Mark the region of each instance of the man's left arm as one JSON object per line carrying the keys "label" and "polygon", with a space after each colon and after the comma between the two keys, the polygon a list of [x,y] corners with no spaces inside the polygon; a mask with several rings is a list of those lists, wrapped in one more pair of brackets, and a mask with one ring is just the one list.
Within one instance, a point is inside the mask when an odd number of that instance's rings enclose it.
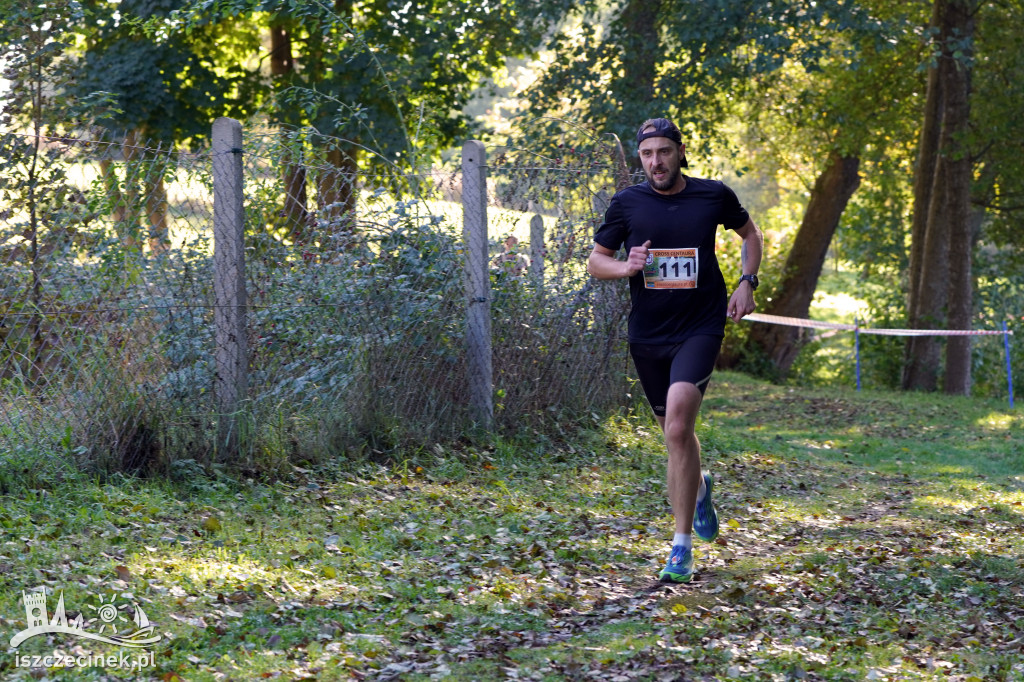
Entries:
{"label": "man's left arm", "polygon": [[[763,235],[751,218],[735,232],[742,238],[741,253],[742,275],[756,275],[759,269],[763,252]],[[754,288],[748,280],[742,280],[734,291],[728,305],[728,316],[737,322],[747,315],[753,312],[756,306],[754,299]]]}

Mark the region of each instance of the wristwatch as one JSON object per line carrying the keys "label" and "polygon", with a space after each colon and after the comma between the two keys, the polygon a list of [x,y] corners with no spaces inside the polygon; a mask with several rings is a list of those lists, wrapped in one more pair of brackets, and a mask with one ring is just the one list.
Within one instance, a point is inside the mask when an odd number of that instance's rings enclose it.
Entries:
{"label": "wristwatch", "polygon": [[746,281],[750,282],[752,289],[755,290],[758,288],[759,284],[758,276],[755,274],[749,274],[741,276],[739,283]]}

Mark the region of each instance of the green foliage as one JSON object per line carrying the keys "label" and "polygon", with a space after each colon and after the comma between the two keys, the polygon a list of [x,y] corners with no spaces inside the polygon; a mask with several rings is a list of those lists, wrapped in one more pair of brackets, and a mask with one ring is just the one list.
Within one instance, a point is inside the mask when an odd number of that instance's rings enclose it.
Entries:
{"label": "green foliage", "polygon": [[[578,22],[569,23],[570,29],[555,35],[548,46],[555,57],[529,94],[531,129],[538,128],[550,136],[558,135],[558,122],[534,120],[536,116],[577,117],[600,129],[612,132],[629,145],[638,124],[653,115],[667,115],[677,120],[687,138],[696,143],[729,147],[721,126],[743,110],[737,103],[765,86],[795,67],[807,73],[820,71],[831,61],[844,67],[833,74],[858,72],[866,41],[880,51],[895,27],[857,4],[838,2],[750,2],[746,0],[720,0],[679,5],[668,3],[655,12],[640,13],[640,3],[618,2],[609,10],[584,7]],[[815,112],[814,104],[789,97],[784,104],[799,112]],[[632,61],[649,56],[653,66],[645,71]],[[820,92],[826,96],[832,89],[824,86]],[[637,73],[647,81],[636,83]]]}
{"label": "green foliage", "polygon": [[0,14],[4,17],[5,29],[0,35],[0,56],[4,67],[3,78],[9,80],[9,90],[0,103],[0,129],[7,129],[16,124],[27,124],[38,134],[47,126],[65,122],[69,104],[65,88],[73,77],[74,69],[65,56],[75,40],[66,28],[81,21],[83,11],[80,3],[70,0],[44,3],[28,4],[14,0],[3,0],[0,4]]}
{"label": "green foliage", "polygon": [[[411,2],[398,7],[382,0],[362,4],[249,0],[182,3],[171,16],[187,35],[240,16],[252,27],[279,25],[287,30],[296,65],[271,80],[274,95],[265,108],[273,120],[291,126],[311,125],[321,133],[345,139],[348,153],[365,147],[381,154],[366,161],[374,165],[399,161],[414,167],[469,132],[468,120],[459,113],[481,81],[502,65],[505,58],[533,51],[550,24],[559,18],[569,4],[563,0],[551,0],[542,3],[514,0],[478,5],[449,2]],[[247,44],[250,56],[261,51],[258,38]],[[161,23],[150,20],[146,29],[152,34],[160,31]],[[256,97],[247,102],[258,104],[264,100]]]}
{"label": "green foliage", "polygon": [[[977,314],[977,328],[993,330],[1003,329],[1004,323],[1013,334],[1009,339],[1012,381],[1016,396],[1020,396],[1024,386],[1024,344],[1020,341],[1024,328],[1024,290],[1019,279],[1007,274],[1018,271],[1020,253],[1019,249],[1004,248],[998,249],[982,246],[975,261],[975,271],[978,281],[975,303]],[[973,385],[972,390],[974,395],[1006,395],[1008,390],[1006,370],[1006,345],[1003,337],[976,338],[972,345],[973,358]]]}
{"label": "green foliage", "polygon": [[[47,276],[49,255],[65,251],[77,237],[89,211],[67,179],[65,166],[53,162],[63,153],[59,143],[46,143],[42,136],[59,132],[63,127],[71,105],[65,89],[71,77],[65,54],[72,44],[62,25],[79,20],[81,9],[75,2],[60,2],[47,6],[26,6],[22,3],[3,2],[0,11],[11,28],[0,37],[0,58],[5,66],[3,77],[10,80],[10,91],[0,103],[0,155],[5,161],[0,180],[0,212],[4,220],[0,230],[0,254],[5,265],[17,263],[26,267],[14,269],[3,280],[8,313],[39,312],[43,304],[40,282]],[[33,291],[30,304],[22,311],[12,293],[20,287]],[[34,133],[32,138],[15,135],[11,130],[24,125]]]}
{"label": "green foliage", "polygon": [[[253,105],[249,100],[258,82],[240,63],[229,61],[239,56],[224,49],[224,37],[236,32],[256,38],[256,34],[237,21],[225,20],[217,24],[206,22],[190,33],[171,28],[171,14],[185,4],[176,0],[134,1],[114,5],[105,2],[93,3],[86,24],[76,29],[91,35],[78,65],[81,71],[73,90],[81,96],[100,91],[114,98],[115,109],[100,117],[97,122],[116,132],[136,130],[167,143],[190,141],[194,144],[208,137],[211,123],[216,117],[226,115],[244,118]],[[161,28],[147,35],[140,28],[140,22],[148,22]]]}
{"label": "green foliage", "polygon": [[[1012,37],[1013,27],[1024,19],[1024,7],[1018,2],[1008,3],[984,3],[979,16],[976,51],[981,57],[974,63],[972,109],[971,145],[978,160],[975,184],[972,193],[976,210],[984,210],[976,245],[974,263],[976,282],[975,308],[979,327],[1000,328],[1005,321],[1016,334],[1011,338],[1011,357],[1014,362],[1013,384],[1019,394],[1024,383],[1024,364],[1021,360],[1021,327],[1024,320],[1024,292],[1019,277],[1014,276],[1024,265],[1024,254],[1017,228],[1024,205],[1024,170],[1021,152],[1024,122],[1019,114],[1020,89],[1024,72],[1024,53]],[[975,393],[1007,389],[1005,374],[995,370],[1006,362],[1004,345],[985,340],[973,344]]]}
{"label": "green foliage", "polygon": [[63,151],[59,145],[48,145],[16,135],[8,133],[0,135],[0,154],[5,160],[5,171],[0,177],[0,199],[6,207],[4,224],[0,228],[0,250],[6,263],[17,262],[33,266],[37,274],[41,272],[50,254],[63,252],[76,243],[81,243],[88,238],[87,226],[90,218],[90,207],[85,204],[82,194],[68,180],[65,167],[56,161]]}
{"label": "green foliage", "polygon": [[1021,22],[1024,10],[1020,3],[991,4],[985,2],[979,21],[976,50],[983,56],[974,63],[972,86],[972,109],[971,146],[979,168],[974,189],[975,203],[988,209],[983,241],[1001,245],[1015,245],[1015,225],[1022,209],[1020,199],[1024,192],[1024,171],[1021,167],[1021,146],[1024,133],[1017,105],[1021,97],[1021,79],[1024,74],[1024,55],[1013,38],[1013,27]]}
{"label": "green foliage", "polygon": [[[344,418],[338,432],[327,435],[337,443],[347,441],[351,431],[369,438],[374,447],[390,447],[391,438],[407,438],[405,427],[390,435],[381,425],[395,419],[395,410],[418,431],[436,422],[430,410],[449,410],[462,374],[453,370],[461,361],[462,319],[458,308],[462,282],[450,275],[461,268],[456,244],[441,228],[440,219],[424,211],[418,201],[393,203],[381,193],[364,217],[368,224],[378,224],[371,234],[351,238],[346,248],[326,257],[307,252],[304,258],[282,245],[249,263],[256,307],[253,322],[260,331],[254,350],[254,369],[263,387],[254,398],[255,407],[284,405],[300,414],[307,410],[326,419]],[[325,447],[322,443],[305,454],[310,457]]]}
{"label": "green foliage", "polygon": [[[208,157],[189,153],[109,158],[123,147],[91,139],[87,145],[70,138],[45,148],[40,167],[66,184],[74,203],[38,193],[39,215],[51,233],[79,235],[33,260],[25,250],[7,252],[2,271],[7,302],[0,310],[2,400],[20,407],[4,419],[13,426],[2,434],[11,449],[30,448],[54,470],[70,468],[106,475],[119,470],[151,474],[173,472],[179,460],[209,466],[218,454],[215,406],[214,270],[206,198],[211,192]],[[279,224],[281,180],[271,167],[285,145],[296,143],[306,153],[317,147],[301,134],[258,138],[246,148],[246,270],[249,306],[249,399],[238,416],[240,447],[236,469],[270,477],[294,464],[386,452],[413,442],[457,440],[468,427],[465,367],[463,257],[458,227],[439,213],[456,208],[429,196],[436,178],[420,175],[373,178],[378,190],[361,195],[357,223],[346,223],[327,211],[307,215],[309,240],[297,240]],[[520,205],[532,182],[539,198],[561,200],[561,218],[550,220],[543,291],[537,279],[495,266],[492,304],[498,429],[559,430],[561,421],[619,404],[626,393],[623,340],[615,333],[622,313],[622,295],[606,299],[613,306],[599,327],[591,315],[599,291],[587,284],[583,264],[593,220],[587,176],[604,177],[603,152],[581,148],[567,155],[567,168],[545,170],[542,178],[508,158],[494,168],[509,204]],[[129,193],[145,204],[139,185],[155,176],[167,184],[166,226],[174,247],[164,252],[145,251],[125,238],[139,217],[118,216]],[[398,181],[421,199],[398,199],[386,187]],[[329,166],[310,152],[308,168],[314,178]],[[12,234],[24,228],[20,211],[6,218]],[[78,206],[90,219],[78,225],[71,209]],[[13,192],[25,189],[7,175],[4,187]],[[616,369],[611,375],[595,370],[611,359]],[[498,257],[501,235],[490,246]],[[519,219],[530,215],[498,210]]]}

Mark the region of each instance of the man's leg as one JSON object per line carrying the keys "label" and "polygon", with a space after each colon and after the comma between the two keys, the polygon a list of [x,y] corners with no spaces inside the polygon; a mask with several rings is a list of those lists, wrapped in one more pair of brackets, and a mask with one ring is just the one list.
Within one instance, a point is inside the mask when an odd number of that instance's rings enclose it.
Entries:
{"label": "man's leg", "polygon": [[675,521],[675,533],[671,552],[666,566],[659,574],[659,579],[664,582],[684,583],[690,581],[693,575],[692,532],[695,506],[701,478],[700,448],[695,433],[696,417],[702,397],[700,390],[690,382],[674,382],[669,388],[666,403],[666,415],[660,419],[667,451],[667,487]]}
{"label": "man's leg", "polygon": [[668,392],[665,417],[657,418],[663,429],[667,452],[667,482],[668,494],[675,520],[675,532],[689,535],[692,531],[694,511],[701,478],[700,444],[695,432],[696,421],[703,395],[693,383],[678,382],[671,385]]}
{"label": "man's leg", "polygon": [[675,531],[669,560],[658,576],[664,582],[688,582],[693,575],[692,533],[710,542],[717,534],[717,517],[711,499],[711,478],[702,474],[699,442],[695,432],[697,415],[721,345],[721,337],[696,336],[674,346],[656,347],[634,344],[630,347],[639,378],[664,435],[667,453],[667,488],[675,522]]}

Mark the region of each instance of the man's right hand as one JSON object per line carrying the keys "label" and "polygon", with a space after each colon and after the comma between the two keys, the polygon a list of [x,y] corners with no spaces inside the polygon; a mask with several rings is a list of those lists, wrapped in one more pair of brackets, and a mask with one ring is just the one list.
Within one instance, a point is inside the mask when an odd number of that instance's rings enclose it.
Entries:
{"label": "man's right hand", "polygon": [[647,240],[643,245],[631,247],[626,263],[626,276],[630,277],[642,271],[647,261],[651,241]]}

